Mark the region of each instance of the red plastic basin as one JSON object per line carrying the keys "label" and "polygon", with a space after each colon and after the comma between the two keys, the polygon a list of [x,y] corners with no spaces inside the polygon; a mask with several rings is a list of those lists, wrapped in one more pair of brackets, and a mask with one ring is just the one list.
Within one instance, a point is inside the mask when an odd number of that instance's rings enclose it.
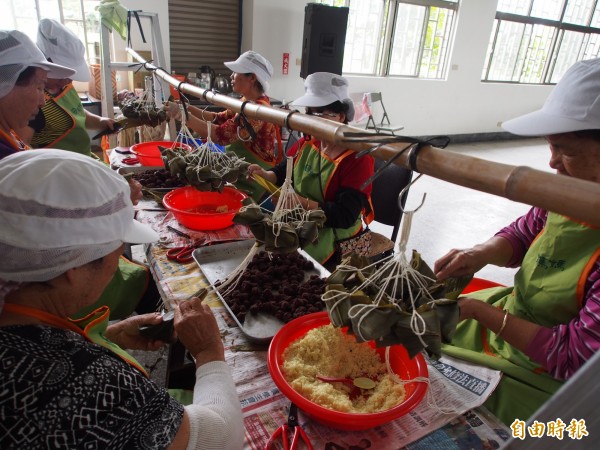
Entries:
{"label": "red plastic basin", "polygon": [[469,283],[462,291],[461,295],[465,295],[469,293],[493,287],[500,287],[504,285],[488,280],[480,278],[474,277]]}
{"label": "red plastic basin", "polygon": [[164,163],[161,156],[159,146],[169,148],[180,148],[191,152],[191,146],[177,142],[167,141],[151,141],[147,142],[139,143],[130,147],[130,151],[138,157],[141,165],[145,166],[160,167],[164,167]]}
{"label": "red plastic basin", "polygon": [[[171,211],[179,223],[193,230],[198,230],[202,231],[223,229],[232,225],[234,215],[238,212],[242,205],[242,201],[247,197],[247,195],[231,187],[225,187],[222,193],[216,192],[212,192],[200,191],[193,187],[189,186],[175,189],[164,196],[163,203],[166,208]],[[222,208],[220,207],[227,206],[226,212],[217,212],[217,208]]]}
{"label": "red plastic basin", "polygon": [[[281,392],[307,415],[316,421],[336,429],[351,430],[362,430],[367,429],[390,422],[406,414],[417,406],[425,395],[428,385],[423,382],[414,382],[405,384],[406,396],[403,402],[390,409],[375,413],[349,413],[336,411],[325,408],[303,397],[289,385],[284,376],[281,369],[283,362],[282,354],[289,345],[303,336],[312,329],[329,324],[330,320],[326,311],[303,316],[293,320],[282,327],[273,338],[268,350],[268,367],[272,378]],[[390,346],[390,361],[392,369],[401,379],[408,380],[417,377],[428,377],[428,370],[425,360],[421,354],[416,355],[413,359],[409,359],[406,349],[401,345]],[[379,348],[378,352],[382,361],[385,361],[385,348]],[[374,347],[374,342],[368,343]]]}

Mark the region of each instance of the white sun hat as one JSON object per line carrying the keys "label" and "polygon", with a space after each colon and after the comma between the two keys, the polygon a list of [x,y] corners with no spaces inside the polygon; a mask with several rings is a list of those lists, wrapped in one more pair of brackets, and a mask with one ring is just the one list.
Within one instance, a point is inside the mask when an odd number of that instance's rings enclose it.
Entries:
{"label": "white sun hat", "polygon": [[134,211],[130,196],[130,187],[123,177],[102,163],[91,158],[74,152],[55,149],[40,149],[18,152],[0,160],[0,221],[3,225],[0,237],[0,279],[15,281],[45,281],[53,278],[72,268],[81,266],[104,256],[120,247],[124,243],[148,243],[158,240],[159,236],[149,227],[134,220]]}
{"label": "white sun hat", "polygon": [[20,74],[26,69],[31,66],[38,67],[48,72],[48,77],[53,78],[70,78],[75,72],[74,70],[57,64],[48,62],[45,56],[32,40],[28,36],[21,32],[16,30],[0,30],[0,98],[4,97],[13,89]]}
{"label": "white sun hat", "polygon": [[550,94],[541,109],[507,121],[501,125],[504,129],[516,135],[531,136],[541,136],[592,129],[600,129],[600,59],[592,59],[577,62],[566,72]]}
{"label": "white sun hat", "polygon": [[54,63],[69,67],[75,70],[75,74],[70,78],[77,81],[86,82],[90,81],[90,73],[89,68],[85,59],[85,48],[83,44],[76,34],[56,20],[44,18],[40,21],[38,26],[37,45],[47,58],[51,59]]}
{"label": "white sun hat", "polygon": [[248,51],[240,55],[235,61],[225,62],[223,64],[233,72],[240,73],[254,73],[261,84],[265,93],[269,88],[269,81],[273,74],[273,69],[272,65],[268,60],[258,53],[253,51]]}
{"label": "white sun hat", "polygon": [[346,114],[348,121],[352,121],[354,117],[354,106],[352,101],[349,97],[348,90],[349,84],[346,78],[339,75],[327,72],[316,72],[307,76],[304,84],[305,94],[291,103],[295,106],[312,107],[323,107],[335,102],[339,101],[348,105],[348,111]]}

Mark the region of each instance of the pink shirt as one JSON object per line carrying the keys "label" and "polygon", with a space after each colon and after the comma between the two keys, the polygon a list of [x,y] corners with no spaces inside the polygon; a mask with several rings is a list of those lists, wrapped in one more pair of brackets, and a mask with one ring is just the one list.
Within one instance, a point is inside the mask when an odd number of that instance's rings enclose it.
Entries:
{"label": "pink shirt", "polygon": [[[525,353],[535,361],[543,365],[548,371],[550,375],[558,379],[567,379],[575,373],[594,353],[600,349],[600,260],[596,260],[585,284],[583,306],[578,316],[572,319],[569,323],[549,328],[542,327],[532,340]],[[513,255],[506,267],[517,267],[521,262],[526,252],[534,239],[544,227],[548,212],[534,206],[528,213],[500,231],[496,235],[507,239],[513,247]]]}

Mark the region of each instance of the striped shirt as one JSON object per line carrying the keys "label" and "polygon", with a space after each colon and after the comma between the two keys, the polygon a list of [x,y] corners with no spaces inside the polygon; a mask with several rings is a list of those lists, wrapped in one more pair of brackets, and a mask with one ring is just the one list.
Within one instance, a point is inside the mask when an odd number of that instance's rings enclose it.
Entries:
{"label": "striped shirt", "polygon": [[[541,327],[530,343],[525,353],[533,360],[544,366],[550,375],[558,379],[568,379],[589,359],[600,349],[600,258],[595,263],[587,278],[584,289],[583,307],[579,310],[579,315],[566,324],[558,325],[552,328]],[[533,241],[545,226],[548,212],[534,206],[528,213],[500,231],[496,235],[507,239],[513,247],[513,255],[507,266],[514,267],[519,266],[526,252]]]}

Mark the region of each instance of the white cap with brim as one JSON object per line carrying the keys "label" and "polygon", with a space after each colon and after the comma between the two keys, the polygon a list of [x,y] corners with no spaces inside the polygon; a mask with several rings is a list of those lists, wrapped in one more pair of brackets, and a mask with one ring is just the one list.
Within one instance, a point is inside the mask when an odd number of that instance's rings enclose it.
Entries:
{"label": "white cap with brim", "polygon": [[0,98],[4,97],[13,89],[20,74],[26,69],[31,66],[40,68],[46,71],[49,78],[69,78],[74,75],[75,70],[54,63],[48,62],[45,56],[32,40],[28,36],[21,32],[16,30],[0,30]]}
{"label": "white cap with brim", "polygon": [[134,211],[130,196],[130,188],[125,179],[102,163],[91,158],[74,152],[55,149],[40,149],[16,153],[0,160],[0,221],[3,225],[3,231],[0,237],[0,279],[14,281],[44,281],[104,256],[120,247],[124,243],[148,243],[158,240],[158,234],[148,226],[134,220]]}
{"label": "white cap with brim", "polygon": [[541,109],[507,121],[501,125],[505,130],[517,135],[528,136],[543,136],[585,130],[600,129],[600,58],[576,62],[564,75],[552,91]]}
{"label": "white cap with brim", "polygon": [[268,91],[270,86],[269,81],[273,73],[273,69],[272,65],[268,60],[258,53],[253,51],[247,51],[238,57],[237,60],[229,62],[224,62],[224,65],[229,68],[232,72],[239,73],[254,73],[257,79],[261,84],[264,92]]}
{"label": "white cap with brim", "polygon": [[354,106],[352,100],[349,98],[348,89],[349,84],[346,78],[336,74],[325,72],[316,72],[307,76],[304,84],[305,90],[305,94],[291,103],[295,106],[312,107],[323,107],[331,104],[337,101],[347,104],[349,109],[346,114],[348,121],[352,121],[354,117]]}
{"label": "white cap with brim", "polygon": [[70,78],[76,81],[87,82],[90,80],[90,73],[89,68],[85,59],[85,48],[83,44],[76,34],[54,19],[42,19],[38,24],[37,45],[47,58],[53,62],[73,69],[77,72]]}

